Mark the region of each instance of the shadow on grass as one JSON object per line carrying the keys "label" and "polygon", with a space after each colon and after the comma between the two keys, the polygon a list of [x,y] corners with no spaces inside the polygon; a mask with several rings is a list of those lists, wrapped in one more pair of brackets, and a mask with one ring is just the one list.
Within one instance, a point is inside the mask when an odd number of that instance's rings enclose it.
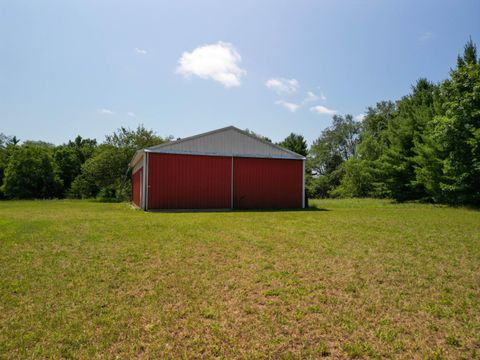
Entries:
{"label": "shadow on grass", "polygon": [[254,209],[150,209],[146,212],[153,213],[223,213],[254,213],[285,212],[309,212],[330,211],[329,209],[321,208],[312,206],[307,208],[288,208]]}

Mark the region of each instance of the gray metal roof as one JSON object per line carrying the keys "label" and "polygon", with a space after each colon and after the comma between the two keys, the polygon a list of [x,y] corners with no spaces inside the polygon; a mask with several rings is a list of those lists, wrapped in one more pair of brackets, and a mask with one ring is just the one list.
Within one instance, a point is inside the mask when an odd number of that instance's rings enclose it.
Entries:
{"label": "gray metal roof", "polygon": [[294,152],[264,140],[237,128],[233,126],[227,127],[193,136],[147,148],[145,151],[159,153],[193,154],[200,155],[233,156],[250,157],[273,158],[296,159],[301,160],[305,159],[303,156]]}
{"label": "gray metal roof", "polygon": [[137,151],[129,164],[130,167],[134,167],[142,159],[144,152],[199,155],[222,156],[251,157],[304,160],[306,158],[301,155],[277,145],[271,143],[247,132],[239,129],[233,126],[223,128],[170,142],[169,142]]}

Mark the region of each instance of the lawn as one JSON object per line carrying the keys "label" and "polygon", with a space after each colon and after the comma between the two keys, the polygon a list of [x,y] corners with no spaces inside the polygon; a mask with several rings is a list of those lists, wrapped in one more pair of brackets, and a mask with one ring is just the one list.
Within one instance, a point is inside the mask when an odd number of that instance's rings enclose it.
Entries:
{"label": "lawn", "polygon": [[0,202],[0,358],[283,358],[288,359],[329,357],[338,358],[480,358],[480,211],[416,204],[393,204],[387,201],[367,200],[313,201],[314,208],[304,211],[270,211],[191,213],[145,213],[123,204],[108,204],[84,201],[34,201]]}

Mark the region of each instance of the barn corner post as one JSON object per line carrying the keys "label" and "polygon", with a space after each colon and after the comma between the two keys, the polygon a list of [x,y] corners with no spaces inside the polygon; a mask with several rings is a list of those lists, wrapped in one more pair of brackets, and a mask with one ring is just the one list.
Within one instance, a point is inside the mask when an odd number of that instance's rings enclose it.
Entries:
{"label": "barn corner post", "polygon": [[143,165],[143,182],[142,207],[144,211],[148,211],[148,152],[144,150]]}

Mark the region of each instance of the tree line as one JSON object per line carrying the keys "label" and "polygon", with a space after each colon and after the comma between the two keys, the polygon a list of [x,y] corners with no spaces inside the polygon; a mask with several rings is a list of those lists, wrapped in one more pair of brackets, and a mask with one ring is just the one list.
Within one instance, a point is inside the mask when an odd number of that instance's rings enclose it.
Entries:
{"label": "tree line", "polygon": [[351,116],[335,116],[331,127],[327,128],[313,144],[309,151],[310,179],[308,183],[310,195],[316,197],[332,196],[351,197],[385,197],[403,201],[416,200],[440,203],[480,205],[480,65],[475,44],[470,40],[465,46],[463,55],[458,57],[456,68],[450,70],[449,78],[437,84],[421,78],[412,88],[412,92],[397,101],[383,101],[368,109],[362,122],[355,122]]}
{"label": "tree line", "polygon": [[171,139],[156,135],[154,131],[145,129],[142,125],[133,130],[122,127],[112,134],[106,136],[104,143],[98,144],[96,139],[85,139],[79,136],[65,144],[58,146],[43,141],[26,141],[20,144],[16,136],[10,137],[0,133],[0,198],[13,199],[56,198],[96,198],[106,201],[120,201],[129,199],[131,190],[130,175],[128,165],[136,150],[151,146],[160,144]]}
{"label": "tree line", "polygon": [[[423,78],[418,80],[409,94],[396,101],[382,101],[367,109],[364,119],[358,122],[350,115],[334,115],[331,127],[324,129],[309,149],[303,135],[292,133],[278,144],[307,157],[306,172],[307,192],[309,197],[378,197],[406,201],[414,200],[438,203],[480,205],[480,65],[475,44],[470,40],[465,46],[463,54],[458,57],[456,67],[450,71],[449,78],[439,83],[433,83]],[[0,134],[0,198],[96,198],[107,201],[130,199],[131,186],[128,165],[136,150],[170,141],[173,137],[163,137],[141,126],[134,130],[121,127],[99,144],[95,139],[84,139],[80,136],[60,146],[38,141],[26,141],[21,144],[18,138]],[[248,130],[247,131],[268,141],[272,140]]]}

